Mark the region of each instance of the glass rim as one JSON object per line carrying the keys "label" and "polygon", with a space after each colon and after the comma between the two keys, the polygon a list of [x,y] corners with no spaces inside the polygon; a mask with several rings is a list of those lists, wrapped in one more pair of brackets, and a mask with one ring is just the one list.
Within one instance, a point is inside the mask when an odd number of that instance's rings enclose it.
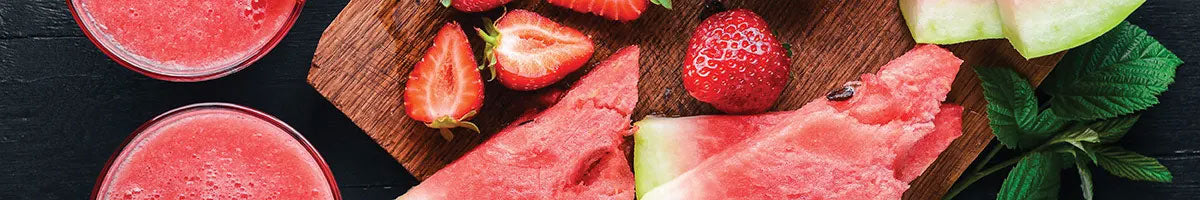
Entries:
{"label": "glass rim", "polygon": [[207,70],[193,73],[169,73],[156,70],[151,66],[140,66],[150,64],[133,64],[141,61],[132,61],[126,58],[125,54],[133,54],[126,52],[115,52],[123,50],[114,49],[105,42],[101,41],[93,33],[93,29],[89,27],[85,20],[81,10],[74,3],[80,0],[66,0],[67,6],[75,21],[82,31],[85,36],[102,52],[115,62],[128,69],[151,78],[165,81],[178,82],[196,82],[210,80],[220,78],[235,73],[247,67],[261,59],[278,45],[294,25],[298,19],[306,0],[297,0],[290,14],[277,32],[251,55],[243,60],[226,66],[217,67],[211,70]]}
{"label": "glass rim", "polygon": [[335,200],[341,200],[340,190],[329,166],[311,143],[296,130],[281,120],[263,112],[247,107],[231,103],[215,102],[207,102],[205,103],[197,103],[184,106],[167,111],[149,120],[138,127],[120,144],[118,149],[109,158],[97,179],[90,196],[90,199],[99,199],[101,190],[106,186],[106,181],[113,169],[118,158],[121,157],[136,138],[145,133],[146,129],[161,122],[165,119],[179,114],[183,114],[201,109],[227,109],[238,112],[263,120],[280,129],[290,135],[310,154],[320,168],[330,188],[330,191]]}

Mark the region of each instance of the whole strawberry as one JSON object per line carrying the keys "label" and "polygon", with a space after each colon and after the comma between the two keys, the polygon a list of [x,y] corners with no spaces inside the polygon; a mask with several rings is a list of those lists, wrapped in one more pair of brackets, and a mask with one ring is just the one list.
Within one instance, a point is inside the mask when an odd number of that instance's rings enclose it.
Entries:
{"label": "whole strawberry", "polygon": [[748,10],[738,9],[715,14],[704,20],[693,34],[684,62],[683,77],[684,85],[690,95],[703,102],[709,103],[719,110],[732,114],[749,114],[765,112],[777,101],[789,78],[789,68],[790,58],[787,57],[783,46],[772,33],[763,18]]}

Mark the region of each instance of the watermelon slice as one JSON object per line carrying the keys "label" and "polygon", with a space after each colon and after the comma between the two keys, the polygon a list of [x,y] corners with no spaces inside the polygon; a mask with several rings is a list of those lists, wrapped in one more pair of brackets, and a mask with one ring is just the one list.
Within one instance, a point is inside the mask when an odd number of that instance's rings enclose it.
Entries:
{"label": "watermelon slice", "polygon": [[1146,0],[900,0],[900,8],[915,41],[919,43],[949,44],[982,39],[1007,38],[1024,58],[1035,58],[1051,54],[1079,46],[1100,36],[1115,27],[1141,5]]}
{"label": "watermelon slice", "polygon": [[997,0],[1005,34],[1010,41],[1020,54],[1027,58],[1040,57],[1079,46],[1100,36],[1115,27],[1146,1],[1144,0]]}
{"label": "watermelon slice", "polygon": [[633,177],[624,150],[624,136],[631,134],[630,116],[637,101],[638,65],[639,50],[636,46],[623,49],[596,67],[592,72],[582,79],[554,105],[527,121],[515,123],[496,134],[490,139],[439,171],[397,199],[634,199]]}
{"label": "watermelon slice", "polygon": [[[782,122],[725,149],[703,161],[690,170],[646,193],[642,199],[652,200],[659,199],[898,199],[907,188],[910,172],[928,165],[909,161],[924,161],[927,153],[933,151],[940,152],[944,147],[928,150],[911,150],[915,148],[934,148],[955,137],[954,131],[935,133],[935,116],[941,112],[941,105],[962,62],[951,53],[934,45],[919,45],[913,50],[883,66],[879,73],[863,75],[852,98],[842,101],[828,101],[822,97],[783,117]],[[959,115],[961,111],[949,110],[945,115]],[[961,120],[948,116],[946,122],[953,123]],[[956,129],[950,124],[945,130]]]}
{"label": "watermelon slice", "polygon": [[900,7],[913,38],[917,43],[950,44],[983,39],[1005,38],[995,0],[900,0]]}
{"label": "watermelon slice", "polygon": [[763,114],[742,116],[736,115],[715,115],[673,118],[648,117],[634,124],[635,128],[634,139],[634,169],[637,193],[639,197],[651,189],[668,181],[697,165],[707,158],[722,151],[729,146],[736,144],[747,138],[758,134],[767,128],[783,122],[784,117],[790,116],[788,112],[776,112]]}
{"label": "watermelon slice", "polygon": [[[651,117],[635,123],[634,171],[636,188],[639,196],[691,169],[704,160],[750,137],[761,134],[771,127],[784,122],[785,117],[790,116],[788,111],[754,115],[711,115],[676,118],[663,118]],[[961,120],[963,107],[944,103],[934,119],[934,132],[924,136],[893,164],[896,178],[905,182],[910,182],[922,173],[952,141],[961,135]]]}

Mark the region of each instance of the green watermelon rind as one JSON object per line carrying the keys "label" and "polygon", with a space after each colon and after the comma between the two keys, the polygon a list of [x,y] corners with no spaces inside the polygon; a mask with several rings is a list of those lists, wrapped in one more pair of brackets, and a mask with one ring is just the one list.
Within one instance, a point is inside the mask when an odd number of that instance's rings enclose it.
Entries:
{"label": "green watermelon rind", "polygon": [[986,0],[979,2],[974,2],[955,0],[900,0],[899,2],[902,13],[910,32],[917,43],[946,44],[952,44],[977,40],[1005,38],[1001,23],[999,12],[996,7],[996,1]]}
{"label": "green watermelon rind", "polygon": [[636,196],[639,198],[652,189],[673,179],[680,173],[672,169],[677,169],[672,161],[676,159],[674,155],[679,155],[671,150],[678,149],[673,141],[677,141],[675,137],[678,135],[679,128],[673,128],[662,118],[658,118],[649,116],[641,121],[634,123],[636,130],[634,134],[634,159],[633,167],[635,176],[635,188]]}
{"label": "green watermelon rind", "polygon": [[[997,3],[1004,27],[1004,34],[1016,50],[1023,56],[1028,59],[1040,57],[1077,47],[1097,38],[1118,25],[1123,21],[1145,2],[1145,0],[1080,0],[1072,2],[1101,12],[1079,14],[1068,11],[1083,12],[1090,12],[1086,9],[1077,7],[1073,9],[1039,6],[1030,9],[1041,9],[1024,12],[1016,12],[1018,6],[1013,4],[1013,0],[998,0]],[[1056,38],[1050,37],[1054,32],[1069,31],[1065,28],[1074,29],[1077,34],[1065,34],[1061,37]],[[1041,27],[1027,27],[1035,25],[1045,25]],[[1064,18],[1063,15],[1074,16]]]}

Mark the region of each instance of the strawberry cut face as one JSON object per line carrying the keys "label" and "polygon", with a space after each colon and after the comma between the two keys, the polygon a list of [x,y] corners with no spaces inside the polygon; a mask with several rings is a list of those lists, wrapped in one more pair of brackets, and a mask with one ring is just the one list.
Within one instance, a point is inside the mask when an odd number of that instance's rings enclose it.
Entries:
{"label": "strawberry cut face", "polygon": [[590,59],[594,50],[594,46],[590,38],[577,30],[559,24],[537,14],[523,10],[514,10],[502,17],[495,25],[495,33],[480,31],[490,48],[487,53],[495,63],[494,68],[501,83],[511,89],[525,91],[538,89],[554,83],[562,79],[568,74],[578,69]]}
{"label": "strawberry cut face", "polygon": [[452,138],[447,128],[463,127],[478,131],[474,124],[465,121],[473,116],[482,105],[484,95],[481,76],[476,69],[476,63],[465,35],[459,25],[455,23],[448,23],[438,33],[434,40],[434,44],[427,50],[425,55],[414,67],[407,80],[404,96],[404,105],[408,116],[418,121],[425,122],[428,127],[442,129],[442,135],[448,139]]}

